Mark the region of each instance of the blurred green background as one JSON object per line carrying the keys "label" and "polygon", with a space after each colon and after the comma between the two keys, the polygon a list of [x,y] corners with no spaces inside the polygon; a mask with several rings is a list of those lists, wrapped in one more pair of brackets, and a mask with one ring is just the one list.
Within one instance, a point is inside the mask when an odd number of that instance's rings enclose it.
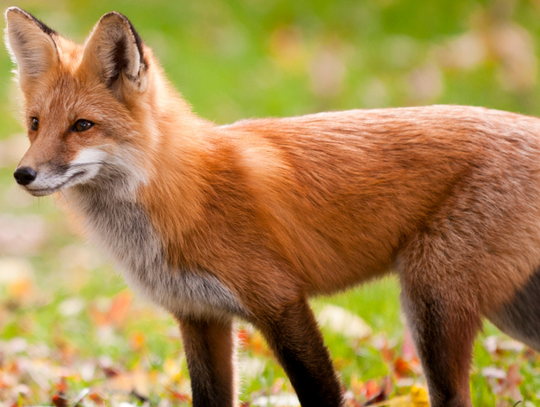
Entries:
{"label": "blurred green background", "polygon": [[[1,0],[2,9],[17,4],[65,36],[81,43],[102,14],[114,10],[125,13],[160,60],[170,80],[200,115],[222,125],[245,117],[288,116],[328,110],[406,106],[438,103],[476,105],[540,116],[540,91],[538,81],[538,58],[540,54],[540,0],[508,0],[486,1],[456,0],[379,0],[289,1],[247,0],[146,1],[32,0],[9,2]],[[11,175],[27,144],[18,121],[20,112],[19,95],[10,72],[13,67],[6,51],[0,55],[0,406],[51,403],[52,398],[64,394],[71,404],[80,396],[84,405],[115,405],[122,400],[136,405],[148,402],[165,407],[185,400],[189,382],[176,328],[170,316],[131,294],[110,264],[77,237],[51,198],[33,199],[15,186]],[[399,287],[391,278],[334,298],[314,301],[315,310],[322,310],[327,303],[334,303],[362,317],[374,331],[365,339],[353,339],[325,327],[324,332],[345,386],[359,403],[370,397],[370,387],[380,390],[385,374],[391,378],[392,386],[387,395],[407,394],[412,383],[424,380],[414,366],[407,373],[396,368],[396,358],[407,359],[408,348],[399,311]],[[540,401],[539,358],[517,344],[489,336],[500,334],[490,324],[477,342],[472,380],[474,405],[510,405],[522,399],[531,406]],[[273,363],[259,337],[247,327],[240,327],[246,345],[240,356],[243,366],[242,401],[256,404],[259,397],[291,391],[282,371]]]}

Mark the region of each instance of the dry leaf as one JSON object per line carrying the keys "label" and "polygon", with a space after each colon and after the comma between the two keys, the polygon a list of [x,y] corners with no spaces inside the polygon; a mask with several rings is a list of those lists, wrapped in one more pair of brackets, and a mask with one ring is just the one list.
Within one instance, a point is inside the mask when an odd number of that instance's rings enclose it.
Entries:
{"label": "dry leaf", "polygon": [[498,368],[490,367],[482,369],[482,374],[486,377],[494,393],[500,396],[508,396],[517,401],[518,400],[523,399],[518,386],[522,383],[523,379],[520,373],[520,367],[518,363],[514,363],[508,367],[508,371]]}
{"label": "dry leaf", "polygon": [[21,278],[29,278],[33,279],[34,273],[33,268],[31,264],[28,260],[23,258],[7,257],[2,257],[0,260],[0,284],[6,284],[17,280]]}
{"label": "dry leaf", "polygon": [[69,403],[67,398],[63,392],[59,392],[53,396],[52,399],[52,404],[56,407],[68,407]]}
{"label": "dry leaf", "polygon": [[139,352],[145,347],[146,341],[146,336],[141,332],[137,331],[130,334],[129,339],[130,348],[135,352]]}
{"label": "dry leaf", "polygon": [[503,338],[496,336],[490,336],[485,339],[484,344],[485,349],[492,355],[500,355],[506,352],[520,352],[524,350],[524,346],[521,342],[514,340],[503,340]]}
{"label": "dry leaf", "polygon": [[77,316],[82,312],[86,305],[84,300],[76,297],[72,297],[65,300],[61,302],[58,306],[58,310],[61,315],[66,316]]}
{"label": "dry leaf", "polygon": [[430,407],[428,392],[424,387],[416,385],[412,385],[411,391],[408,395],[395,397],[387,401],[380,403],[374,404],[370,407],[380,407],[384,406],[395,407]]}
{"label": "dry leaf", "polygon": [[371,384],[368,385],[368,383],[373,383],[373,381],[368,381],[366,384],[366,397],[367,401],[365,405],[368,406],[378,405],[380,403],[388,399],[389,394],[392,392],[392,382],[389,376],[383,377],[382,384],[376,386],[376,387]]}
{"label": "dry leaf", "polygon": [[104,310],[100,310],[97,306],[93,305],[89,308],[90,317],[96,325],[103,327],[106,326],[111,326],[120,327],[125,323],[127,315],[130,309],[133,297],[131,291],[125,290],[121,292],[111,301],[109,306]]}
{"label": "dry leaf", "polygon": [[362,339],[369,338],[372,334],[372,330],[363,319],[358,316],[353,314],[349,311],[334,305],[326,305],[318,314],[317,319],[320,325],[328,328],[349,338]]}
{"label": "dry leaf", "polygon": [[248,357],[244,357],[240,359],[241,370],[242,372],[242,377],[247,378],[245,379],[250,379],[258,377],[263,373],[266,366],[266,360],[261,358]]}
{"label": "dry leaf", "polygon": [[295,407],[300,406],[300,403],[296,395],[297,394],[283,392],[279,394],[268,396],[262,396],[257,398],[251,403],[253,406],[266,407]]}

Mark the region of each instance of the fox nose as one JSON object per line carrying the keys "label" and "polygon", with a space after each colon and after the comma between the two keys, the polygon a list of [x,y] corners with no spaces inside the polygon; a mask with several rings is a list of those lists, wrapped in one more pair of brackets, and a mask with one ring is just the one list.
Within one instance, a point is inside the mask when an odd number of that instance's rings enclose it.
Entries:
{"label": "fox nose", "polygon": [[15,179],[18,184],[25,186],[29,184],[35,180],[36,178],[36,172],[32,169],[28,167],[19,167],[21,168],[17,168],[14,174]]}

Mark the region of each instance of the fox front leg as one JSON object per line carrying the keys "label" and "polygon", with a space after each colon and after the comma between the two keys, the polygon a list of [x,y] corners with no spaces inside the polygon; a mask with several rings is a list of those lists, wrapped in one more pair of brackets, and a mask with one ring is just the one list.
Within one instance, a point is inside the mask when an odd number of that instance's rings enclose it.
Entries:
{"label": "fox front leg", "polygon": [[336,374],[328,351],[324,343],[313,314],[306,300],[301,299],[295,302],[280,307],[279,312],[267,314],[264,320],[260,320],[255,323],[262,332],[290,380],[298,396],[302,407],[338,407],[343,405],[341,387]]}
{"label": "fox front leg", "polygon": [[237,386],[235,378],[235,343],[233,335],[232,319],[225,320],[210,320],[182,318],[179,321],[191,382],[193,402],[193,407],[229,407],[237,405]]}

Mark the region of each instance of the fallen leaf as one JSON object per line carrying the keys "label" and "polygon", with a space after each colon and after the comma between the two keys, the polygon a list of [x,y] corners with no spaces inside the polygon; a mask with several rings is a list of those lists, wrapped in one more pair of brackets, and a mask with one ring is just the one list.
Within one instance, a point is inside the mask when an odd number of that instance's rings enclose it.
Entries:
{"label": "fallen leaf", "polygon": [[163,369],[166,375],[170,378],[174,380],[176,378],[181,375],[182,369],[181,362],[179,359],[175,358],[168,358],[164,361],[163,365]]}
{"label": "fallen leaf", "polygon": [[74,400],[73,403],[74,406],[77,406],[79,402],[80,402],[88,395],[90,390],[87,388],[85,388],[80,391]]}
{"label": "fallen leaf", "polygon": [[430,407],[428,392],[424,387],[416,385],[411,386],[411,392],[407,395],[395,397],[387,401],[371,405],[371,407],[380,407],[384,406],[395,407]]}
{"label": "fallen leaf", "polygon": [[318,314],[317,319],[320,325],[328,328],[349,338],[362,339],[369,338],[372,334],[372,330],[363,319],[358,316],[353,314],[349,311],[334,305],[326,305]]}
{"label": "fallen leaf", "polygon": [[282,394],[283,390],[284,390],[285,380],[284,378],[277,378],[274,382],[270,388],[270,394],[276,395],[278,394]]}
{"label": "fallen leaf", "polygon": [[68,400],[63,392],[60,392],[58,393],[52,397],[52,402],[55,407],[68,407]]}
{"label": "fallen leaf", "polygon": [[133,296],[131,292],[127,290],[121,292],[111,301],[109,306],[104,310],[99,309],[97,306],[93,305],[89,308],[89,313],[92,320],[97,326],[112,326],[119,327],[124,325],[126,318],[131,306]]}
{"label": "fallen leaf", "polygon": [[94,392],[88,395],[89,399],[93,401],[95,404],[100,405],[105,405],[105,400],[103,396],[98,393]]}
{"label": "fallen leaf", "polygon": [[66,316],[76,316],[80,314],[85,308],[85,303],[83,299],[75,297],[71,297],[61,302],[58,306],[58,310],[61,315]]}
{"label": "fallen leaf", "polygon": [[389,376],[383,377],[383,379],[381,384],[376,392],[373,392],[374,389],[367,389],[370,391],[366,391],[366,397],[367,401],[365,405],[368,406],[376,405],[381,402],[387,400],[389,395],[392,391],[392,382]]}
{"label": "fallen leaf", "polygon": [[506,384],[505,389],[505,393],[509,395],[513,400],[520,400],[523,398],[519,389],[519,387],[523,381],[523,378],[520,373],[520,365],[517,363],[513,363],[515,364],[510,365],[507,372]]}
{"label": "fallen leaf", "polygon": [[488,378],[503,379],[507,378],[506,377],[506,372],[503,370],[498,368],[492,367],[489,367],[482,369],[482,375]]}
{"label": "fallen leaf", "polygon": [[270,355],[270,351],[261,333],[257,331],[255,331],[248,335],[244,343],[244,348],[253,352],[254,354],[267,356]]}
{"label": "fallen leaf", "polygon": [[34,271],[32,266],[30,262],[24,258],[10,257],[0,257],[0,284],[7,284],[16,281],[20,279],[33,279],[34,275]]}
{"label": "fallen leaf", "polygon": [[144,347],[146,343],[146,337],[143,332],[137,331],[130,334],[129,339],[130,348],[135,352],[140,352]]}
{"label": "fallen leaf", "polygon": [[373,347],[374,347],[379,351],[384,362],[390,366],[391,366],[395,358],[396,351],[393,349],[396,344],[389,340],[383,335],[378,335],[373,338],[371,342]]}
{"label": "fallen leaf", "polygon": [[171,396],[173,399],[182,403],[187,403],[191,402],[191,397],[188,395],[184,393],[182,393],[169,389],[169,392]]}
{"label": "fallen leaf", "polygon": [[369,380],[365,383],[364,392],[365,399],[370,400],[374,398],[379,394],[380,394],[382,389],[381,388],[378,383],[374,380]]}
{"label": "fallen leaf", "polygon": [[7,292],[10,297],[18,302],[24,302],[32,299],[34,292],[34,283],[33,279],[29,278],[20,278],[7,284]]}
{"label": "fallen leaf", "polygon": [[398,357],[394,362],[394,372],[397,377],[398,378],[409,377],[415,374],[414,370],[412,369],[410,365],[407,361],[400,357]]}
{"label": "fallen leaf", "polygon": [[418,360],[416,349],[410,330],[406,327],[404,330],[404,335],[402,347],[402,351],[403,359],[407,361]]}
{"label": "fallen leaf", "polygon": [[301,406],[296,394],[290,393],[284,393],[286,392],[275,395],[267,396],[262,396],[257,398],[250,403],[254,406],[265,407],[294,407]]}
{"label": "fallen leaf", "polygon": [[266,365],[266,361],[262,358],[248,357],[244,357],[240,359],[240,364],[242,367],[242,376],[245,378],[250,379],[258,377],[263,373]]}
{"label": "fallen leaf", "polygon": [[501,355],[508,352],[521,352],[525,347],[521,342],[514,340],[504,340],[500,337],[496,336],[488,336],[484,341],[484,347],[490,354],[495,355]]}
{"label": "fallen leaf", "polygon": [[239,328],[237,331],[237,337],[241,345],[245,345],[248,341],[250,336],[250,334],[247,330],[243,328]]}
{"label": "fallen leaf", "polygon": [[68,388],[67,382],[66,382],[65,378],[61,378],[61,380],[57,383],[56,383],[55,387],[58,393],[63,394],[64,394],[67,392]]}
{"label": "fallen leaf", "polygon": [[414,407],[429,407],[429,397],[427,389],[425,387],[414,385],[411,389],[411,393],[410,393],[413,404]]}

